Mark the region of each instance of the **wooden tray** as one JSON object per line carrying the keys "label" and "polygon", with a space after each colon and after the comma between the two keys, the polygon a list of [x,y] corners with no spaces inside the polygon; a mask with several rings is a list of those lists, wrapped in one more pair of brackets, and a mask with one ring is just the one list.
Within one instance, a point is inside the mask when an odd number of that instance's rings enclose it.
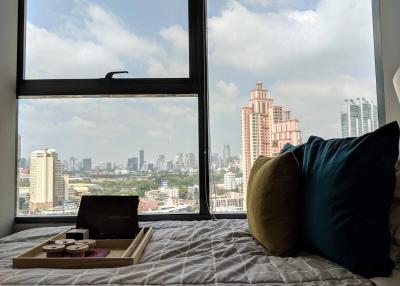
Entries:
{"label": "wooden tray", "polygon": [[107,248],[111,251],[106,257],[54,257],[48,258],[42,250],[42,246],[48,244],[52,241],[65,238],[66,231],[61,233],[38,245],[13,259],[13,268],[80,268],[108,268],[123,267],[138,264],[143,253],[153,233],[152,227],[146,227],[141,229],[138,235],[133,239],[120,239],[96,240],[96,247]]}

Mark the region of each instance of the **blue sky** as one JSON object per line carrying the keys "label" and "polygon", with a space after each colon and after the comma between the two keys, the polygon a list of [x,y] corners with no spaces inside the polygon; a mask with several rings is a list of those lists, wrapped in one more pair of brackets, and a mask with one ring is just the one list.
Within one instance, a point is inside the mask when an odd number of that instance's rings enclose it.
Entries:
{"label": "blue sky", "polygon": [[[365,97],[376,101],[371,10],[370,1],[350,0],[209,0],[208,5],[208,22],[211,144],[212,152],[222,153],[223,144],[230,144],[233,155],[240,155],[240,108],[245,105],[250,91],[260,79],[278,104],[289,107],[300,123],[304,139],[313,134],[328,138],[340,136],[340,113],[344,106],[344,98]],[[135,77],[178,77],[187,75],[187,3],[183,0],[29,0],[27,32],[27,78],[74,78],[101,77],[109,70],[126,69]],[[53,100],[21,101],[19,116],[23,153],[26,157],[32,150],[45,147],[57,149],[62,158],[91,156],[95,161],[113,161],[124,162],[144,147],[150,161],[163,153],[171,160],[177,152],[195,152],[197,145],[196,114],[196,97],[177,102],[181,99],[159,100],[73,100],[71,104]],[[83,128],[71,128],[79,122],[100,132],[96,135]],[[187,115],[191,114],[190,120],[184,121]],[[165,106],[169,106],[170,112],[165,112]],[[105,127],[113,126],[120,131]]]}

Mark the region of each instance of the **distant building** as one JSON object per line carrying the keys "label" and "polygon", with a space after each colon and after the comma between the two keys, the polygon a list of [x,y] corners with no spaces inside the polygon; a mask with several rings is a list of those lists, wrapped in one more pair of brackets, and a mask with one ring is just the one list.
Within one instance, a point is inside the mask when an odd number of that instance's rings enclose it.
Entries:
{"label": "distant building", "polygon": [[72,189],[69,184],[69,175],[65,175],[63,176],[64,182],[64,187],[65,193],[64,200],[67,201],[73,201],[74,199],[74,190],[73,186]]}
{"label": "distant building", "polygon": [[267,90],[262,88],[262,84],[259,80],[256,84],[256,89],[250,92],[250,99],[247,106],[241,109],[241,138],[242,160],[242,167],[244,179],[243,190],[243,197],[246,201],[247,191],[247,184],[251,167],[256,159],[262,154],[269,157],[278,155],[282,147],[287,143],[295,145],[302,143],[301,132],[299,125],[299,120],[291,118],[291,113],[289,109],[274,105],[274,101]]}
{"label": "distant building", "polygon": [[64,171],[68,171],[69,169],[68,160],[63,160],[62,163],[62,170]]}
{"label": "distant building", "polygon": [[156,200],[152,199],[148,199],[140,198],[138,209],[139,212],[144,212],[157,210],[158,206],[158,202]]}
{"label": "distant building", "polygon": [[178,198],[178,189],[173,187],[160,187],[158,190],[162,193],[168,196],[168,198]]}
{"label": "distant building", "polygon": [[112,171],[113,167],[113,166],[112,162],[107,162],[106,165],[106,170],[108,171]]}
{"label": "distant building", "polygon": [[62,177],[61,163],[55,150],[39,150],[31,153],[30,182],[30,208],[32,211],[39,210],[43,210],[61,204],[65,198],[65,182],[63,176]]}
{"label": "distant building", "polygon": [[24,158],[20,158],[18,162],[18,167],[24,169],[28,167],[28,163],[26,159]]}
{"label": "distant building", "polygon": [[136,157],[131,157],[133,158],[128,158],[127,169],[130,171],[137,171],[139,166],[138,165],[138,158]]}
{"label": "distant building", "polygon": [[165,155],[159,155],[159,156],[156,163],[157,170],[161,171],[165,171],[166,169],[166,164]]}
{"label": "distant building", "polygon": [[144,150],[142,150],[144,149],[140,150],[139,155],[139,170],[142,170],[145,160],[144,162]]}
{"label": "distant building", "polygon": [[91,158],[84,158],[82,161],[82,167],[83,171],[91,171],[92,169],[92,162]]}
{"label": "distant building", "polygon": [[154,164],[152,163],[144,162],[143,166],[141,170],[144,171],[154,171]]}
{"label": "distant building", "polygon": [[177,153],[175,157],[175,169],[178,170],[182,169],[184,167],[183,160],[183,153]]}
{"label": "distant building", "polygon": [[231,156],[230,146],[231,145],[228,144],[224,145],[223,152],[223,161],[224,165],[227,165],[229,161]]}
{"label": "distant building", "polygon": [[224,174],[224,189],[227,190],[231,191],[236,189],[236,185],[235,174],[231,172],[228,172]]}
{"label": "distant building", "polygon": [[162,179],[160,183],[160,187],[168,187],[168,180],[164,179]]}
{"label": "distant building", "polygon": [[342,137],[355,137],[360,136],[373,131],[378,128],[378,121],[377,106],[371,101],[369,101],[364,98],[358,98],[356,99],[351,99],[345,100],[346,104],[346,111],[341,112],[341,121]]}
{"label": "distant building", "polygon": [[198,205],[199,199],[199,194],[200,190],[199,185],[195,185],[191,186],[188,186],[188,192],[187,197],[188,199],[196,201],[197,206]]}
{"label": "distant building", "polygon": [[174,169],[174,165],[173,161],[168,161],[166,164],[166,170],[169,171],[173,171]]}
{"label": "distant building", "polygon": [[216,196],[211,199],[211,208],[218,212],[228,212],[243,211],[244,209],[244,203],[243,194],[241,193],[233,192],[229,192],[220,196]]}
{"label": "distant building", "polygon": [[74,157],[70,157],[69,162],[69,170],[72,171],[79,170],[79,164],[78,159]]}
{"label": "distant building", "polygon": [[195,154],[193,153],[187,153],[189,154],[184,154],[183,159],[183,165],[186,170],[192,169],[196,169],[197,167]]}

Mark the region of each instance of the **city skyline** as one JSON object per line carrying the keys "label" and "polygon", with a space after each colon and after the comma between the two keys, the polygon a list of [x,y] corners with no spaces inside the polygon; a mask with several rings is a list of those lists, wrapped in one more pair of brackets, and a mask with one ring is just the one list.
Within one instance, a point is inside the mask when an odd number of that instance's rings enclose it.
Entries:
{"label": "city skyline", "polygon": [[[66,214],[76,214],[82,195],[120,194],[140,194],[140,204],[139,209],[143,212],[155,213],[172,212],[191,212],[197,209],[199,189],[198,178],[199,172],[196,154],[177,152],[171,157],[161,154],[155,155],[156,161],[148,161],[146,148],[139,149],[135,157],[126,157],[122,164],[106,161],[96,162],[87,156],[80,158],[72,156],[67,160],[62,160],[55,148],[41,150],[33,150],[30,155],[30,166],[18,169],[18,208],[20,213],[25,215],[38,214],[43,215]],[[292,117],[290,109],[276,104],[269,91],[263,87],[262,82],[257,81],[254,89],[249,91],[248,104],[241,109],[242,158],[232,155],[230,143],[225,143],[222,150],[210,154],[210,167],[213,171],[211,177],[210,206],[217,212],[237,212],[246,211],[247,182],[252,164],[261,155],[272,157],[278,155],[282,147],[287,143],[297,145],[302,143],[302,133],[299,120]],[[359,98],[346,100],[347,110],[351,110],[352,125],[357,126],[356,133],[360,130],[368,131],[376,125],[376,107],[373,102]],[[20,156],[24,138],[18,134],[18,157]],[[19,158],[18,165],[22,165],[23,158]],[[184,183],[177,183],[177,175]],[[192,176],[191,183],[186,180]],[[147,182],[142,188],[143,180]],[[343,111],[341,118],[343,126]],[[362,126],[356,123],[364,122]]]}
{"label": "city skyline", "polygon": [[[90,158],[86,156],[80,158],[76,156],[68,156],[65,158],[58,155],[61,155],[57,152],[57,156],[62,164],[65,162],[68,162],[68,167],[71,163],[73,165],[77,165],[82,164],[81,169],[85,171],[89,171],[89,168],[85,167],[85,159],[91,167],[90,169],[111,163],[115,166],[124,166],[124,168],[129,169],[130,161],[132,160],[136,160],[135,163],[137,166],[136,170],[140,170],[144,163],[149,163],[156,164],[162,156],[165,164],[171,161],[176,162],[178,155],[187,156],[194,156],[189,159],[193,162],[194,160],[197,164],[198,157],[196,153],[189,152],[189,153],[178,152],[172,157],[167,157],[163,154],[157,155],[158,159],[154,161],[146,160],[146,157],[143,157],[143,164],[140,164],[140,155],[145,153],[143,149],[141,149],[136,157],[127,157],[125,162],[119,162],[114,160],[108,161],[95,161]],[[26,165],[30,160],[33,153],[37,152],[48,151],[52,151],[56,152],[57,150],[56,148],[44,148],[46,149],[32,150],[28,158],[22,157],[18,157],[18,161],[23,160]],[[22,167],[18,166],[18,168],[26,168],[29,166]],[[19,136],[19,142],[21,142],[21,137]],[[74,163],[70,162],[74,161]],[[229,146],[229,144],[226,145]],[[220,153],[214,153],[219,154]]]}

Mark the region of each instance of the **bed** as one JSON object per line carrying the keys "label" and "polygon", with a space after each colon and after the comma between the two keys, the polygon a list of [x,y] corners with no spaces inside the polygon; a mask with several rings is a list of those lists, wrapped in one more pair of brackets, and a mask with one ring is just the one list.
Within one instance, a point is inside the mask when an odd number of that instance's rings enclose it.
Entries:
{"label": "bed", "polygon": [[68,227],[37,228],[23,231],[4,238],[0,240],[0,285],[162,285],[257,285],[300,285],[313,286],[349,285],[366,286],[374,285],[373,281],[355,275],[334,263],[317,256],[305,254],[295,258],[281,258],[268,255],[264,250],[248,233],[246,220],[217,220],[213,221],[181,221],[147,222],[140,225],[145,226],[151,225],[156,231],[142,258],[141,264],[123,268],[82,270],[42,269],[12,269],[12,258],[42,241],[62,231]]}

